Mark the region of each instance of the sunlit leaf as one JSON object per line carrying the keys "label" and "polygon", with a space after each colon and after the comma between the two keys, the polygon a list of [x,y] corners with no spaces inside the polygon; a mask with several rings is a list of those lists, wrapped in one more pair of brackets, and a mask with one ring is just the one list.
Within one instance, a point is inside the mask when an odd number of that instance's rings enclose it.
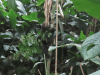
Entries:
{"label": "sunlit leaf", "polygon": [[96,56],[100,53],[100,32],[98,32],[94,34],[86,38],[87,39],[83,42],[82,47],[80,51],[81,55],[83,56],[84,60],[90,59]]}
{"label": "sunlit leaf", "polygon": [[25,15],[21,17],[25,20],[31,21],[36,20],[38,20],[37,16],[37,12],[33,13],[29,14],[31,15]]}
{"label": "sunlit leaf", "polygon": [[83,31],[81,31],[79,39],[82,40],[86,39],[86,37],[83,33]]}
{"label": "sunlit leaf", "polygon": [[59,10],[62,17],[64,17],[64,15],[61,7],[59,3]]}
{"label": "sunlit leaf", "polygon": [[[74,2],[73,3],[75,7],[79,12],[84,11],[88,13],[89,15],[94,17],[100,19],[100,12],[99,14],[100,10],[99,11],[100,7],[100,0],[70,0]],[[92,9],[91,10],[91,8],[92,8]]]}
{"label": "sunlit leaf", "polygon": [[[18,1],[15,1],[18,9],[22,12],[25,14],[23,15],[27,15],[27,12],[26,12],[22,2]],[[28,1],[30,0],[26,0]]]}
{"label": "sunlit leaf", "polygon": [[100,65],[100,57],[98,56],[95,57],[91,59],[90,60],[95,63],[99,65]]}
{"label": "sunlit leaf", "polygon": [[4,8],[5,7],[7,6],[7,1],[3,1]]}

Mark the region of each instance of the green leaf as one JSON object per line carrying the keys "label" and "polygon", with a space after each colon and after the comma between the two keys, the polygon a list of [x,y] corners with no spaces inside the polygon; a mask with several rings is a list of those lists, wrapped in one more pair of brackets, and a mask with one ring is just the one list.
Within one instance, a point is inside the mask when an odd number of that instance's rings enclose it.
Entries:
{"label": "green leaf", "polygon": [[4,8],[5,7],[7,6],[7,1],[3,1]]}
{"label": "green leaf", "polygon": [[[100,53],[100,31],[96,33],[86,38],[86,39],[83,43],[81,49],[82,50],[79,50],[84,59],[85,60],[90,59],[96,56]],[[91,47],[92,47],[92,48],[91,49]]]}
{"label": "green leaf", "polygon": [[55,49],[60,47],[71,46],[76,46],[78,50],[81,50],[81,45],[79,44],[64,44],[66,45],[62,45],[55,47],[57,46],[50,46],[48,50],[49,51],[51,51]]}
{"label": "green leaf", "polygon": [[63,11],[65,17],[68,17],[70,15],[68,11],[70,10],[66,9]]}
{"label": "green leaf", "polygon": [[[99,11],[100,7],[100,0],[70,0],[74,2],[73,3],[75,7],[79,12],[84,11],[88,13],[89,15],[94,17],[100,19],[100,9]],[[92,8],[92,9],[91,10],[91,8]]]}
{"label": "green leaf", "polygon": [[25,26],[30,26],[27,22],[23,22],[22,25]]}
{"label": "green leaf", "polygon": [[30,2],[30,0],[22,0],[22,3],[25,4],[29,4]]}
{"label": "green leaf", "polygon": [[73,37],[69,35],[67,35],[67,38],[71,38],[71,40],[75,40],[74,37]]}
{"label": "green leaf", "polygon": [[2,11],[2,13],[4,17],[8,15],[8,12],[4,11]]}
{"label": "green leaf", "polygon": [[22,35],[20,41],[23,43],[19,43],[19,47],[18,45],[19,49],[20,53],[21,52],[24,57],[29,58],[29,56],[33,56],[34,53],[36,53],[40,54],[42,51],[39,47],[35,36],[32,35],[36,33],[33,32],[32,33],[28,33],[28,35]]}
{"label": "green leaf", "polygon": [[16,10],[16,7],[15,0],[7,0],[7,5],[8,9],[11,9]]}
{"label": "green leaf", "polygon": [[43,3],[44,3],[45,0],[37,0],[37,5],[39,6]]}
{"label": "green leaf", "polygon": [[3,7],[0,7],[0,11],[3,10],[4,10]]}
{"label": "green leaf", "polygon": [[81,31],[80,35],[79,40],[83,40],[87,38],[86,37],[83,33],[83,31]]}
{"label": "green leaf", "polygon": [[72,7],[68,10],[70,10],[70,14],[73,15],[75,15],[74,7]]}
{"label": "green leaf", "polygon": [[38,35],[41,35],[41,30],[38,30]]}
{"label": "green leaf", "polygon": [[41,24],[43,24],[43,23],[45,20],[45,18],[41,17],[42,18],[38,18],[38,22]]}
{"label": "green leaf", "polygon": [[94,47],[96,45],[92,44],[91,45],[87,47],[87,51]]}
{"label": "green leaf", "polygon": [[100,57],[98,56],[95,57],[91,59],[90,60],[95,63],[99,65],[100,65]]}
{"label": "green leaf", "polygon": [[21,17],[25,20],[31,21],[36,20],[38,20],[37,16],[37,12],[33,13],[29,14],[31,15],[25,15]]}
{"label": "green leaf", "polygon": [[58,47],[54,46],[50,46],[48,50],[51,51],[57,48],[59,47],[57,46]]}
{"label": "green leaf", "polygon": [[33,67],[33,68],[42,63],[45,63],[43,62],[36,62]]}
{"label": "green leaf", "polygon": [[17,15],[15,13],[11,8],[9,11],[9,15],[8,13],[10,21],[14,29],[16,27],[17,19],[16,20]]}
{"label": "green leaf", "polygon": [[89,33],[89,37],[90,36],[94,34],[93,31],[90,31]]}
{"label": "green leaf", "polygon": [[9,35],[0,35],[0,38],[8,38],[12,36]]}
{"label": "green leaf", "polygon": [[91,74],[88,75],[100,75],[100,70],[99,70],[95,72]]}
{"label": "green leaf", "polygon": [[4,22],[1,22],[0,24],[4,24]]}

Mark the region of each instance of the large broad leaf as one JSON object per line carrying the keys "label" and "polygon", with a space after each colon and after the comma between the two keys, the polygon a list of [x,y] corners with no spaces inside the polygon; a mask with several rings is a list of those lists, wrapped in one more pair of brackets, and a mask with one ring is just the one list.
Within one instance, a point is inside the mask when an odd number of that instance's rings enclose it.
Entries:
{"label": "large broad leaf", "polygon": [[70,0],[74,2],[73,3],[75,7],[79,12],[84,11],[88,13],[90,15],[96,18],[100,19],[100,9],[99,11],[100,7],[100,0]]}
{"label": "large broad leaf", "polygon": [[11,8],[9,11],[9,18],[11,23],[14,29],[16,27],[17,19],[16,20],[17,15],[15,13]]}
{"label": "large broad leaf", "polygon": [[[24,7],[22,3],[23,2],[17,1],[15,1],[16,4],[18,9],[22,12],[23,12],[24,15],[27,15],[27,12],[26,12]],[[26,0],[28,1],[30,0]]]}
{"label": "large broad leaf", "polygon": [[8,9],[11,9],[16,10],[16,7],[15,0],[7,0],[7,5]]}
{"label": "large broad leaf", "polygon": [[8,12],[4,11],[2,11],[2,14],[4,17],[8,15]]}
{"label": "large broad leaf", "polygon": [[31,21],[36,20],[38,20],[37,16],[37,12],[33,13],[29,14],[31,15],[25,15],[21,17],[25,20]]}
{"label": "large broad leaf", "polygon": [[100,31],[94,34],[89,37],[87,37],[87,38],[83,43],[81,49],[82,50],[79,50],[82,55],[84,59],[85,60],[90,59],[96,56],[100,53]]}
{"label": "large broad leaf", "polygon": [[88,75],[100,75],[100,70],[99,70],[95,72],[91,74]]}
{"label": "large broad leaf", "polygon": [[100,65],[100,57],[98,56],[95,57],[91,59],[90,60],[95,63],[99,65]]}

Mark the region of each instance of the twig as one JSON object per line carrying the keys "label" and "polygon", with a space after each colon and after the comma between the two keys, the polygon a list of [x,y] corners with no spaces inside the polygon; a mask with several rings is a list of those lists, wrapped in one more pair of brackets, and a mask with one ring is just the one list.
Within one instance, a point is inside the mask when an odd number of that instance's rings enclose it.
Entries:
{"label": "twig", "polygon": [[95,19],[94,30],[94,34],[96,29],[96,24],[98,20],[99,19]]}
{"label": "twig", "polygon": [[81,63],[80,62],[80,67],[83,75],[85,75],[83,70],[82,67]]}
{"label": "twig", "polygon": [[38,70],[39,74],[41,75],[41,73],[39,69]]}
{"label": "twig", "polygon": [[70,75],[72,75],[73,67],[72,65],[70,68],[71,72]]}
{"label": "twig", "polygon": [[56,18],[56,46],[55,59],[55,75],[57,75],[57,46],[58,34],[58,0],[56,0],[57,4],[56,9],[57,9]]}

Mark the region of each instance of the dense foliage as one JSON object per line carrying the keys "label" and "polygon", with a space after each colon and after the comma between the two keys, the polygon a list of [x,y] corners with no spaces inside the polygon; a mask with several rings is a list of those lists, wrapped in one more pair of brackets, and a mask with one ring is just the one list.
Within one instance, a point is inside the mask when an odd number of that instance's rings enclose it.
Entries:
{"label": "dense foliage", "polygon": [[[0,75],[15,75],[13,74],[20,75],[41,75],[39,74],[45,75],[45,69],[44,60],[43,54],[52,51],[50,71],[51,75],[54,75],[55,55],[55,48],[56,50],[55,42],[53,42],[54,37],[55,39],[56,32],[55,28],[56,22],[56,16],[55,18],[56,12],[56,2],[57,1],[53,0],[52,5],[51,13],[53,14],[51,19],[50,17],[50,25],[52,25],[54,30],[50,29],[46,29],[46,31],[44,31],[43,27],[42,27],[45,20],[44,5],[45,0],[0,0]],[[98,0],[82,0],[84,1],[78,0],[63,0],[63,2],[59,0],[59,8],[58,25],[59,23],[58,30],[58,47],[57,45],[58,51],[58,75],[83,75],[82,71],[83,71],[85,75],[99,75],[100,71],[99,72],[100,66],[99,68],[100,62],[100,37],[100,31],[99,33],[100,27],[100,23],[99,18],[100,20],[99,8],[100,4],[99,6],[100,1]],[[62,14],[63,12],[64,16],[63,18]]]}

